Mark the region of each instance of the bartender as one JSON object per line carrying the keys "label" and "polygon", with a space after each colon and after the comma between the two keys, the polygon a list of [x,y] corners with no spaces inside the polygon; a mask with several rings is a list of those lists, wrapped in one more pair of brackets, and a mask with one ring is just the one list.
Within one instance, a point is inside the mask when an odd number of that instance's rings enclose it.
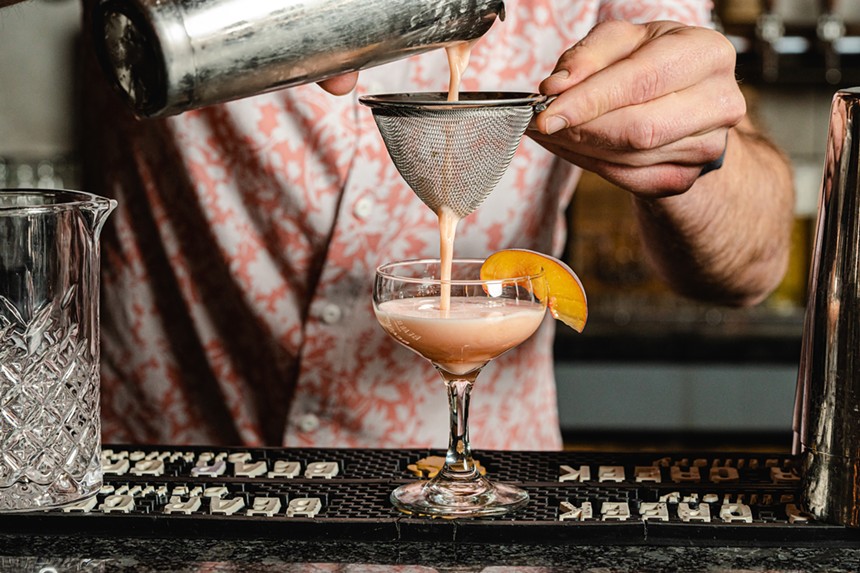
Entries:
{"label": "bartender", "polygon": [[[438,447],[446,444],[446,396],[436,371],[386,336],[373,317],[370,293],[374,268],[383,261],[438,256],[438,222],[395,171],[369,111],[357,103],[358,96],[375,92],[446,91],[449,72],[444,52],[439,50],[325,82],[286,89],[161,119],[135,120],[87,52],[83,122],[86,191],[118,199],[119,206],[102,239],[102,402],[104,439],[108,442],[370,447]],[[535,121],[501,181],[485,203],[459,225],[456,256],[484,257],[502,248],[519,247],[559,256],[566,240],[565,211],[584,168],[629,191],[647,252],[661,276],[681,294],[733,305],[756,304],[778,285],[786,267],[793,206],[791,171],[786,158],[751,124],[735,76],[735,52],[725,37],[710,28],[711,3],[706,0],[508,0],[505,21],[496,23],[476,44],[461,87],[465,90],[537,91],[558,97]],[[548,319],[534,337],[484,368],[470,414],[475,447],[499,449],[555,449],[561,446],[553,373],[554,322]],[[85,19],[93,2],[85,0]]]}

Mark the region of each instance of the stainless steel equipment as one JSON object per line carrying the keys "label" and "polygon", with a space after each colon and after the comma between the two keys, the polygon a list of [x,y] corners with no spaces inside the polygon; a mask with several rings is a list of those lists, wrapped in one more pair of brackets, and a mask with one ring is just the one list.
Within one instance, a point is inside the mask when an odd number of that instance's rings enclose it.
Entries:
{"label": "stainless steel equipment", "polygon": [[461,219],[472,213],[491,192],[506,170],[534,113],[545,110],[546,97],[539,94],[491,92],[460,92],[458,101],[448,102],[446,92],[372,95],[360,98],[361,103],[370,107],[391,158],[404,179],[422,201],[436,213],[447,207]]}
{"label": "stainless steel equipment", "polygon": [[860,526],[860,87],[838,91],[833,99],[810,280],[795,407],[795,453],[803,455],[803,505],[818,520],[855,527]]}
{"label": "stainless steel equipment", "polygon": [[158,0],[102,0],[94,11],[93,20],[96,48],[103,64],[139,116],[163,116],[277,89],[311,82],[370,67],[454,43],[473,40],[485,34],[497,17],[504,19],[504,0]]}

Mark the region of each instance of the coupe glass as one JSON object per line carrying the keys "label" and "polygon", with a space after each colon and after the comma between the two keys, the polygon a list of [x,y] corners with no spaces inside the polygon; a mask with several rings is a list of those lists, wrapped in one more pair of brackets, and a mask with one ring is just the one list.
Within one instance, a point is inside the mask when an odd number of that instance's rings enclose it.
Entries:
{"label": "coupe glass", "polygon": [[[545,314],[547,300],[539,300],[534,293],[547,292],[544,273],[498,280],[480,280],[482,259],[454,259],[450,281],[440,281],[440,262],[437,258],[389,263],[377,268],[373,292],[373,303],[377,319],[384,329],[400,343],[430,361],[441,375],[447,389],[450,414],[450,434],[445,464],[434,478],[401,486],[392,492],[391,501],[399,509],[410,514],[451,517],[471,517],[499,515],[522,506],[528,501],[528,493],[514,486],[492,482],[482,475],[473,460],[469,442],[468,413],[470,391],[481,370],[489,361],[526,340],[537,330]],[[451,296],[447,311],[441,304]]]}

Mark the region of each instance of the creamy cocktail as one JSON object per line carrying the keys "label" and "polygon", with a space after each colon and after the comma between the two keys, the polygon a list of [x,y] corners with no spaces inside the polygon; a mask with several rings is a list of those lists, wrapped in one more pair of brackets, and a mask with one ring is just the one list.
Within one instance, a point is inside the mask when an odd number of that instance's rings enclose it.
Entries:
{"label": "creamy cocktail", "polygon": [[[460,217],[450,206],[442,205],[435,211],[439,221],[440,241],[440,258],[441,262],[440,277],[444,282],[451,279],[451,265],[454,255],[454,244],[456,232]],[[472,47],[475,42],[463,42],[446,47],[450,72],[447,102],[459,102],[460,85],[463,74],[468,66]],[[442,179],[447,181],[450,177],[450,172],[455,169],[452,165],[455,151],[449,144],[444,150],[444,159],[442,165]],[[447,312],[450,304],[450,293],[448,288],[443,284],[440,303],[440,309],[443,314]],[[446,126],[446,141],[450,142],[454,139],[458,124]]]}
{"label": "creamy cocktail", "polygon": [[537,330],[545,314],[545,306],[536,302],[501,298],[497,300],[490,298],[459,298],[451,297],[447,312],[443,317],[440,297],[422,297],[390,300],[382,303],[376,308],[377,319],[386,331],[400,342],[447,372],[463,375],[482,367],[489,361],[524,341]]}
{"label": "creamy cocktail", "polygon": [[[445,465],[432,480],[403,485],[391,494],[392,503],[401,510],[414,514],[453,517],[469,517],[501,514],[525,504],[529,498],[526,492],[513,486],[493,483],[483,476],[472,459],[468,433],[468,408],[471,389],[481,370],[489,361],[524,341],[536,331],[545,315],[548,297],[538,298],[535,293],[548,293],[543,270],[499,280],[481,280],[481,273],[485,260],[453,259],[451,266],[451,279],[441,280],[442,263],[438,258],[390,263],[377,268],[373,292],[374,311],[381,325],[397,341],[430,361],[441,375],[448,392],[450,432]],[[443,292],[450,296],[447,310],[441,309]]]}

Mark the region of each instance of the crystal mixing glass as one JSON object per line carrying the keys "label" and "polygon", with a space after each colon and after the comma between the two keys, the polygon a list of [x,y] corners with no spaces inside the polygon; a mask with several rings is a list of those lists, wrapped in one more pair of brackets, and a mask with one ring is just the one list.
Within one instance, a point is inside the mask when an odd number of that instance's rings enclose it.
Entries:
{"label": "crystal mixing glass", "polygon": [[43,509],[75,502],[96,494],[102,485],[99,394],[99,235],[104,222],[116,205],[114,201],[81,192],[56,190],[0,190],[0,512]]}

